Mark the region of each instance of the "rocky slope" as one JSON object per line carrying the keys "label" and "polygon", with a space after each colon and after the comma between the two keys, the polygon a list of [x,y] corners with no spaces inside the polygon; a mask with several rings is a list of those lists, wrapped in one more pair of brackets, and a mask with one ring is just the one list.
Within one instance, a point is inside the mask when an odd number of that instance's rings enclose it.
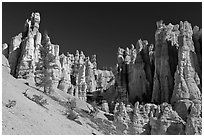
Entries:
{"label": "rocky slope", "polygon": [[117,61],[115,69],[109,70],[99,70],[97,67],[97,59],[95,54],[91,58],[85,56],[83,52],[77,50],[75,54],[68,53],[59,55],[60,46],[52,43],[49,36],[45,34],[42,35],[39,31],[40,22],[41,18],[39,13],[32,13],[30,18],[26,20],[23,31],[11,39],[11,44],[2,44],[2,93],[3,97],[2,104],[2,112],[3,116],[2,127],[3,134],[149,134],[160,134],[164,135],[177,134],[185,135],[202,134],[202,38],[202,30],[196,26],[192,29],[191,24],[186,21],[176,25],[170,24],[166,25],[161,21],[157,21],[157,29],[155,33],[155,44],[149,44],[147,40],[138,40],[137,44],[132,44],[130,49],[126,49],[118,48]]}

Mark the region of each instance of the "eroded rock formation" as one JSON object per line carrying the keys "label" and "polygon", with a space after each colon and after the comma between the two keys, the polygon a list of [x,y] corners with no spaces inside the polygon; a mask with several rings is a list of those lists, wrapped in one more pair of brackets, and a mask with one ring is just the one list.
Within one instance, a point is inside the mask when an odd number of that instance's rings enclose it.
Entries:
{"label": "eroded rock formation", "polygon": [[195,102],[191,105],[190,109],[190,113],[187,118],[186,127],[185,131],[186,135],[201,135],[202,133],[202,116],[201,111],[202,113],[202,108],[201,101],[193,101]]}
{"label": "eroded rock formation", "polygon": [[155,35],[155,45],[149,43],[145,40],[138,40],[136,44],[126,49],[118,48],[118,52],[117,57],[118,61],[115,69],[111,70],[101,70],[97,68],[97,60],[95,54],[90,58],[81,51],[76,50],[75,54],[68,53],[59,55],[60,46],[51,43],[50,37],[46,34],[43,35],[39,32],[40,18],[40,13],[32,13],[31,18],[26,20],[23,32],[12,38],[10,45],[2,44],[2,66],[16,78],[22,78],[44,88],[44,93],[51,94],[59,89],[66,93],[70,94],[82,100],[87,101],[87,95],[92,96],[106,113],[113,113],[114,117],[113,124],[118,131],[122,134],[160,134],[164,135],[175,134],[185,134],[189,135],[198,134],[202,134],[202,108],[202,82],[202,29],[196,26],[192,29],[191,24],[186,21],[179,24],[181,25],[174,25],[170,24],[166,25],[161,21],[157,22],[157,29]]}
{"label": "eroded rock formation", "polygon": [[[174,55],[170,55],[172,54],[171,51],[172,47],[174,44],[175,38],[178,32],[178,27],[179,26],[170,24],[166,26],[161,20],[160,22],[157,22],[157,30],[155,34],[155,50],[154,54],[155,58],[155,67],[154,80],[152,98],[152,102],[158,103],[167,102],[169,103],[170,101],[174,85],[173,81],[173,77],[175,69],[177,64],[176,63],[177,61]],[[173,52],[176,56],[177,53],[177,50],[173,50],[175,51]],[[172,43],[168,42],[169,40],[172,41]],[[172,63],[170,65],[170,61],[174,63]]]}
{"label": "eroded rock formation", "polygon": [[[200,85],[199,87],[201,91],[202,77],[202,29],[198,29],[200,28],[198,26],[194,26],[193,31],[193,36],[192,36],[195,49],[195,53],[197,53],[193,55],[196,56],[197,56],[197,63],[195,65],[195,70],[198,74],[200,79]],[[194,58],[196,58],[195,56]]]}
{"label": "eroded rock formation", "polygon": [[2,53],[7,59],[9,54],[8,46],[5,42],[3,45],[2,43]]}
{"label": "eroded rock formation", "polygon": [[176,111],[173,110],[170,104],[164,103],[157,107],[156,113],[152,113],[151,111],[150,117],[151,133],[153,135],[184,135],[185,133],[185,121],[182,120],[182,118],[180,118],[176,112]]}
{"label": "eroded rock formation", "polygon": [[178,38],[179,43],[178,56],[178,65],[177,70],[175,74],[175,82],[174,91],[172,97],[172,103],[177,101],[181,99],[187,99],[192,100],[197,99],[201,99],[201,93],[198,87],[198,86],[200,83],[199,77],[197,73],[195,71],[195,67],[193,63],[193,54],[195,51],[194,45],[192,40],[192,36],[193,32],[191,26],[188,22],[181,22],[180,25],[180,34]]}
{"label": "eroded rock formation", "polygon": [[[180,22],[180,25],[171,25],[173,24],[166,25],[160,20],[157,24],[157,30],[155,34],[155,45],[149,45],[147,51],[147,42],[138,40],[135,50],[131,49],[132,52],[130,52],[128,48],[126,50],[119,48],[118,51],[118,71],[116,79],[116,83],[126,89],[129,95],[128,99],[132,104],[137,101],[144,102],[145,98],[142,98],[147,95],[151,96],[151,102],[158,104],[160,104],[164,102],[171,103],[171,105],[164,104],[157,106],[159,110],[155,111],[161,116],[155,116],[152,111],[152,117],[158,117],[156,118],[150,118],[150,124],[152,127],[151,134],[201,134],[201,105],[201,92],[202,88],[201,83],[202,74],[201,67],[202,69],[201,56],[202,56],[201,47],[202,42],[201,38],[202,32],[196,25],[192,31],[191,24],[186,21],[184,22]],[[163,107],[164,110],[160,113],[159,107]],[[135,116],[140,119],[139,112]],[[132,57],[130,53],[135,53]],[[141,76],[138,79],[137,76]],[[133,59],[134,63],[131,62]],[[192,113],[197,113],[193,115]]]}
{"label": "eroded rock formation", "polygon": [[58,87],[59,89],[65,92],[68,92],[69,89],[72,88],[71,83],[71,74],[70,76],[71,72],[71,68],[72,64],[71,59],[68,53],[68,57],[63,54],[59,56],[61,57],[60,58],[61,68],[62,69],[61,72],[62,72],[60,81]]}
{"label": "eroded rock formation", "polygon": [[55,89],[57,89],[59,82],[61,78],[61,64],[59,60],[59,45],[53,45],[50,41],[50,39],[48,35],[45,35],[43,41],[44,55],[43,59],[44,69],[44,75],[43,79],[44,91],[47,93],[51,93],[55,91]]}
{"label": "eroded rock formation", "polygon": [[152,72],[152,68],[151,70],[152,65],[150,62],[149,50],[149,46],[147,41],[138,40],[138,41],[135,48],[133,44],[131,48],[132,49],[126,48],[126,50],[125,50],[121,48],[118,49],[118,71],[116,79],[118,85],[126,89],[128,93],[128,97],[129,101],[133,104],[137,101],[136,100],[140,101],[144,101],[146,102],[151,96],[152,87],[153,83]]}
{"label": "eroded rock formation", "polygon": [[178,37],[178,46],[179,44],[178,53],[178,64],[177,69],[175,73],[175,83],[173,93],[171,100],[171,102],[175,109],[182,118],[186,120],[186,119],[189,114],[189,112],[190,106],[195,103],[192,103],[196,100],[201,100],[201,92],[199,88],[198,87],[200,84],[200,80],[198,74],[195,70],[195,61],[194,57],[195,51],[194,44],[192,38],[193,32],[191,26],[191,24],[187,22],[181,22],[180,25],[180,33]]}
{"label": "eroded rock formation", "polygon": [[18,62],[18,64],[16,72],[16,76],[19,78],[25,78],[31,80],[33,83],[34,81],[34,75],[36,63],[39,61],[34,59],[38,59],[35,56],[35,55],[39,47],[40,42],[39,42],[41,39],[41,33],[40,35],[38,28],[39,30],[40,18],[40,14],[38,13],[32,13],[30,18],[29,20],[27,19],[25,24],[24,31],[22,34],[23,40],[21,44],[21,52]]}
{"label": "eroded rock formation", "polygon": [[11,39],[11,42],[9,46],[9,55],[8,59],[10,66],[11,70],[11,74],[14,76],[16,76],[16,72],[18,61],[19,56],[20,58],[21,51],[20,47],[22,40],[22,33],[19,34]]}
{"label": "eroded rock formation", "polygon": [[40,13],[32,13],[30,18],[25,21],[24,29],[22,33],[12,38],[10,45],[4,44],[2,46],[2,53],[8,58],[11,70],[11,74],[16,77],[26,79],[31,82],[44,87],[44,91],[47,93],[52,93],[58,88],[65,92],[80,98],[83,100],[86,100],[86,92],[95,92],[98,86],[97,82],[97,78],[99,78],[97,72],[97,64],[96,55],[91,56],[93,57],[89,61],[89,57],[85,57],[83,52],[76,51],[75,55],[67,53],[67,55],[59,55],[59,45],[52,44],[49,36],[46,34],[42,36],[39,31],[40,21]]}
{"label": "eroded rock formation", "polygon": [[10,67],[9,63],[7,59],[3,54],[2,57],[2,68],[4,72],[6,70],[9,74],[11,70]]}

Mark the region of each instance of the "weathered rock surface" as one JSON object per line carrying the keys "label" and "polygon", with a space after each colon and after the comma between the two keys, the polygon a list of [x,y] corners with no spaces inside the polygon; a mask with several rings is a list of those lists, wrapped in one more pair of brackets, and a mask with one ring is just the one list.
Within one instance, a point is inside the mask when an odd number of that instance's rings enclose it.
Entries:
{"label": "weathered rock surface", "polygon": [[197,64],[195,59],[195,70],[198,74],[200,79],[200,85],[199,87],[201,91],[202,79],[202,29],[198,29],[200,28],[198,26],[194,26],[193,31],[193,36],[192,36],[195,49],[195,53],[197,53],[193,55],[196,56],[193,58],[197,58]]}
{"label": "weathered rock surface", "polygon": [[[185,120],[192,120],[189,115],[189,111],[191,110],[190,105],[194,105],[193,100],[201,100],[201,92],[199,88],[200,82],[200,80],[197,72],[195,71],[198,70],[195,66],[197,60],[195,60],[195,49],[194,44],[192,38],[193,32],[191,26],[191,24],[187,22],[181,22],[180,25],[180,33],[178,39],[178,43],[179,47],[178,52],[178,63],[177,70],[175,74],[175,84],[173,93],[171,101],[179,115]],[[192,101],[191,102],[191,103],[188,102]],[[191,132],[193,131],[188,131]]]}
{"label": "weathered rock surface", "polygon": [[201,111],[202,113],[201,101],[193,101],[195,102],[191,105],[190,109],[190,113],[187,118],[186,127],[185,131],[186,135],[202,135],[202,116]]}
{"label": "weathered rock surface", "polygon": [[115,79],[114,79],[115,77],[113,73],[111,72],[113,71],[104,70],[100,70],[98,69],[95,73],[95,74],[97,77],[97,85],[98,85],[97,87],[103,90],[107,90],[108,89],[113,85],[115,84]]}
{"label": "weathered rock surface", "polygon": [[116,80],[119,86],[120,86],[126,89],[128,93],[128,97],[129,101],[133,104],[138,100],[141,101],[145,101],[150,100],[152,89],[153,82],[152,69],[151,70],[152,65],[150,62],[149,50],[149,46],[147,41],[138,40],[138,41],[135,48],[133,44],[131,49],[128,48],[125,50],[121,48],[118,49],[118,70]]}
{"label": "weathered rock surface", "polygon": [[[96,118],[99,112],[105,113],[109,118],[103,115],[99,118],[94,120],[98,122],[98,127],[103,129],[105,134],[151,134],[170,135],[185,134],[189,135],[202,134],[202,102],[202,43],[202,29],[196,26],[192,29],[191,24],[186,21],[180,23],[180,25],[165,24],[161,21],[157,22],[157,29],[155,35],[155,44],[150,44],[145,40],[140,40],[134,45],[132,44],[130,49],[118,48],[117,61],[116,68],[111,70],[101,70],[97,68],[97,60],[94,54],[90,59],[81,51],[76,50],[75,55],[68,53],[59,55],[60,46],[51,43],[50,37],[46,34],[42,36],[39,31],[40,17],[40,13],[32,13],[31,17],[26,20],[23,32],[12,38],[10,45],[2,44],[2,69],[17,78],[23,78],[29,86],[30,82],[36,84],[40,88],[44,87],[44,93],[56,100],[60,100],[62,104],[70,98],[70,94],[74,98],[80,99],[80,107],[85,108],[83,113],[87,113]],[[77,122],[83,126],[85,125],[79,112],[71,109],[69,118],[73,120],[80,118]],[[91,108],[87,106],[86,102],[90,97],[91,103],[96,105]],[[106,127],[104,122],[101,118],[105,118]]]}
{"label": "weathered rock surface", "polygon": [[46,55],[42,58],[44,58],[43,64],[44,62],[44,76],[43,80],[44,90],[46,93],[50,93],[54,92],[57,88],[61,77],[61,65],[59,59],[59,45],[55,45],[51,44],[50,39],[48,35],[45,35],[44,38],[43,43],[44,51],[44,55]]}
{"label": "weathered rock surface", "polygon": [[11,70],[11,74],[16,77],[26,79],[31,82],[44,87],[45,92],[50,93],[58,88],[69,94],[74,95],[82,99],[86,100],[86,92],[91,92],[95,91],[98,86],[96,73],[97,69],[97,64],[96,55],[92,56],[90,61],[81,51],[80,55],[78,51],[77,51],[75,56],[72,54],[63,55],[59,56],[59,45],[55,45],[51,43],[49,36],[46,33],[43,37],[39,31],[40,19],[40,13],[32,13],[30,18],[26,20],[23,32],[18,35],[13,37],[8,52],[8,46],[5,44],[3,44],[3,54],[8,57],[9,62]]}
{"label": "weathered rock surface", "polygon": [[61,67],[62,71],[61,69],[62,74],[61,79],[58,86],[59,89],[67,93],[68,91],[69,88],[70,90],[71,86],[71,75],[70,77],[71,71],[71,65],[72,65],[69,57],[66,57],[63,53],[61,56],[60,54],[60,59]]}
{"label": "weathered rock surface", "polygon": [[96,63],[96,56],[93,56],[92,58],[92,62],[88,59],[90,58],[87,58],[85,63],[87,64],[85,64],[86,68],[86,73],[85,71],[86,81],[85,79],[87,86],[87,91],[91,92],[96,91],[97,86],[97,82],[95,77],[96,73],[97,64]]}
{"label": "weathered rock surface", "polygon": [[38,52],[41,39],[41,35],[38,30],[39,28],[40,18],[40,14],[38,13],[32,13],[30,19],[27,19],[24,27],[23,38],[23,40],[21,44],[21,54],[19,58],[18,59],[18,63],[19,63],[17,67],[16,74],[17,77],[20,78],[28,79],[34,83],[35,83],[34,77],[36,76],[34,74],[36,66],[36,60],[38,63],[38,55],[36,54],[40,52]]}
{"label": "weathered rock surface", "polygon": [[7,59],[3,54],[2,57],[2,65],[3,71],[6,70],[9,74],[11,70],[10,67],[9,63]]}
{"label": "weathered rock surface", "polygon": [[150,120],[151,130],[151,134],[154,135],[184,135],[185,133],[185,121],[182,120],[182,118],[180,118],[176,112],[177,111],[172,110],[172,109],[171,105],[167,104],[168,103],[164,103],[160,105],[162,106],[157,106],[160,108],[157,108],[157,112],[155,116],[154,115],[152,112]]}
{"label": "weathered rock surface", "polygon": [[2,53],[7,59],[9,55],[9,49],[7,48],[9,48],[7,44],[8,43],[4,43],[3,45],[2,43]]}
{"label": "weathered rock surface", "polygon": [[[174,85],[173,81],[173,77],[176,66],[176,58],[173,56],[171,56],[171,50],[172,44],[175,40],[174,41],[174,36],[178,35],[178,27],[179,26],[170,24],[167,26],[160,21],[161,22],[157,22],[157,30],[155,34],[155,66],[154,81],[152,97],[152,102],[158,103],[167,102],[169,103],[170,101]],[[175,51],[173,53],[176,55],[177,50],[173,50]],[[169,43],[168,40],[172,41],[172,43]],[[170,61],[175,63],[170,64]]]}
{"label": "weathered rock surface", "polygon": [[178,57],[178,65],[177,70],[175,74],[175,84],[173,93],[171,101],[173,103],[181,99],[187,99],[192,100],[197,99],[201,99],[201,93],[199,88],[198,87],[199,83],[200,85],[198,74],[197,74],[193,65],[193,60],[192,53],[195,52],[194,45],[192,40],[192,36],[193,32],[191,26],[188,22],[181,22],[180,25],[181,26],[180,30],[180,34],[178,38],[179,42]]}
{"label": "weathered rock surface", "polygon": [[19,56],[20,58],[21,51],[20,47],[22,40],[22,33],[20,33],[20,34],[12,38],[11,43],[9,47],[9,56],[8,60],[10,65],[11,70],[11,74],[14,76],[16,76],[16,72],[18,61]]}

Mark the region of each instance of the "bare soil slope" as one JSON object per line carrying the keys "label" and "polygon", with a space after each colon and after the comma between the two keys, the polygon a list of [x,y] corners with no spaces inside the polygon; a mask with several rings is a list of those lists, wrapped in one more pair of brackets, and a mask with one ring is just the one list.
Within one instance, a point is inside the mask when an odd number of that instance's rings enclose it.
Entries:
{"label": "bare soil slope", "polygon": [[[57,135],[58,134],[62,135],[65,134],[101,134],[96,130],[88,125],[95,124],[90,121],[88,117],[84,116],[85,117],[79,117],[76,121],[68,119],[66,113],[67,108],[66,104],[62,102],[68,98],[74,98],[70,96],[65,94],[60,91],[61,93],[54,95],[55,97],[48,96],[41,91],[36,89],[36,87],[32,87],[31,84],[27,85],[25,81],[16,79],[9,74],[6,67],[3,66],[2,69],[2,134],[6,135],[7,134],[31,134],[29,135],[36,134],[45,134],[43,135],[53,134]],[[76,99],[77,110],[79,114],[84,115],[80,112],[84,111],[83,113],[88,115],[89,108],[87,107],[87,103]],[[30,96],[43,97],[44,100],[46,100],[47,104],[43,105],[38,104],[34,101],[28,98]],[[26,98],[25,93],[27,96]]]}

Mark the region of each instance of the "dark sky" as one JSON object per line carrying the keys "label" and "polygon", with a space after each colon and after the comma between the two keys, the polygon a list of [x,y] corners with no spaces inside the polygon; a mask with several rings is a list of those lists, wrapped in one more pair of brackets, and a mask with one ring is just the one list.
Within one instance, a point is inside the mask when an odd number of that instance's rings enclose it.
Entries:
{"label": "dark sky", "polygon": [[202,24],[202,3],[157,3],[159,2],[151,3],[123,3],[125,2],[117,3],[75,3],[66,2],[66,3],[24,3],[21,2],[17,3],[3,3],[2,5],[2,42],[9,44],[12,37],[23,31],[23,28],[25,20],[30,17],[30,14],[35,11],[40,12],[41,16],[40,31],[42,33],[46,30],[51,39],[52,44],[60,44],[60,52],[67,53],[65,52],[75,53],[75,50],[82,50],[85,54],[89,56],[93,54],[97,54],[98,67],[101,68],[104,66],[110,67],[116,64],[117,55],[117,48],[130,46],[131,43],[135,44],[139,38],[149,40],[149,43],[154,43],[154,35],[156,28],[156,21],[163,19],[165,24],[171,23],[176,24],[187,19],[193,26],[197,24],[200,28]]}

